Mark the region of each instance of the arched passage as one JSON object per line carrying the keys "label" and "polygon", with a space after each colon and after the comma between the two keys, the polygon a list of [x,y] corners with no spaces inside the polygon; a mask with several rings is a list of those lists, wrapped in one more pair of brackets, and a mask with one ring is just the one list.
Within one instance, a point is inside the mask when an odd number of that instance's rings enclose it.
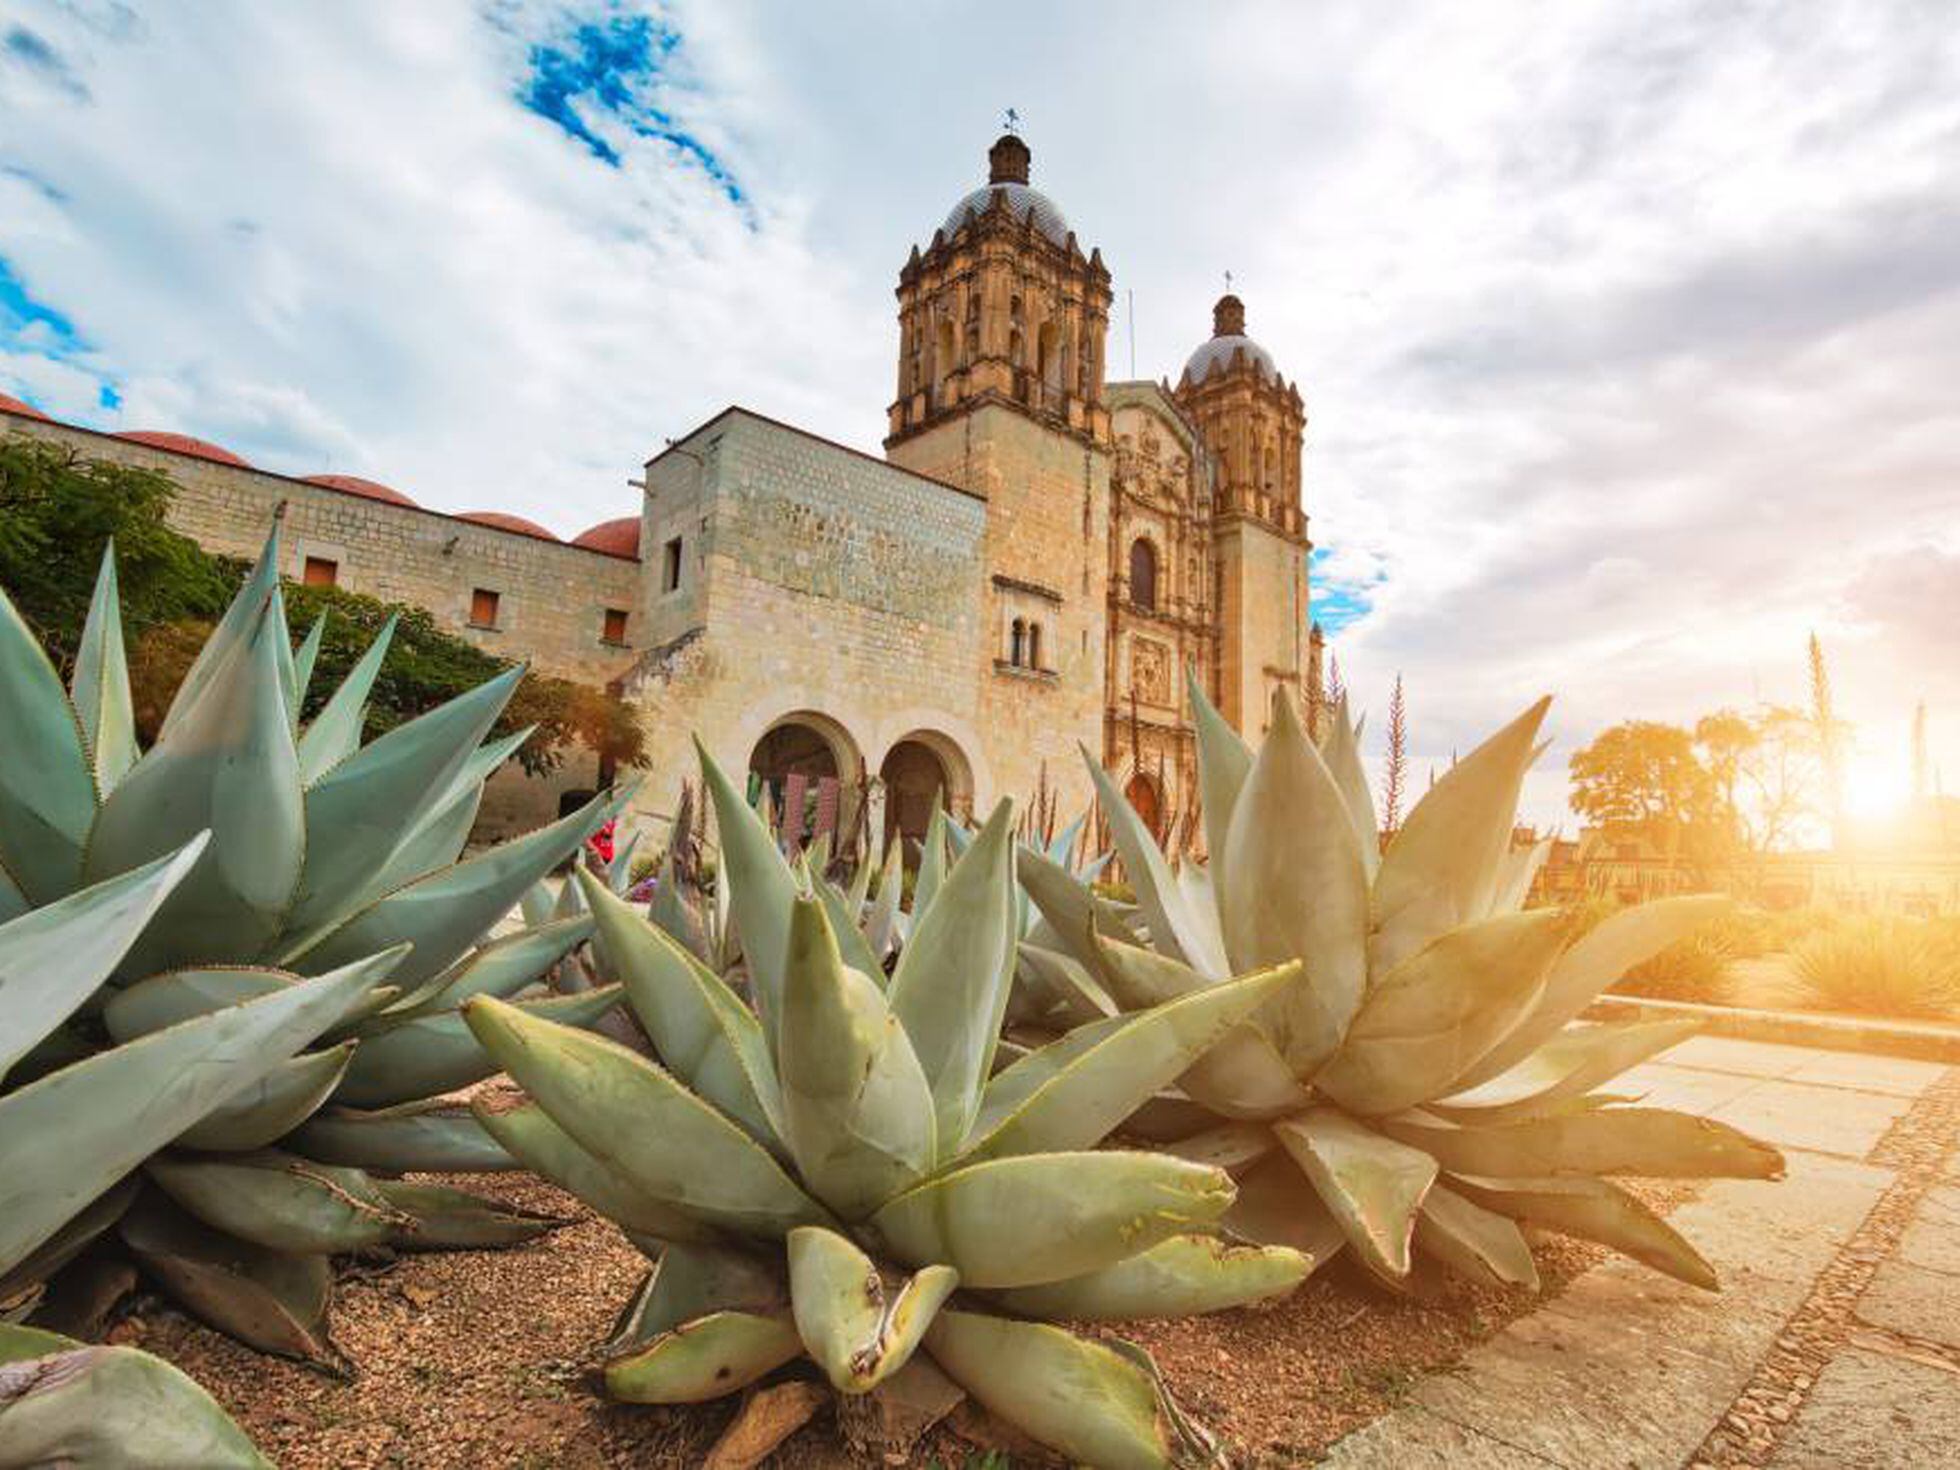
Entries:
{"label": "arched passage", "polygon": [[1162,805],[1156,782],[1152,777],[1142,772],[1136,772],[1125,786],[1125,798],[1153,836],[1162,842]]}
{"label": "arched passage", "polygon": [[935,804],[944,805],[950,812],[963,815],[970,811],[973,779],[966,758],[953,741],[936,731],[913,731],[894,743],[882,761],[879,774],[885,791],[884,841],[904,841],[907,867],[916,862],[919,843],[926,833]]}
{"label": "arched passage", "polygon": [[780,718],[765,731],[749,756],[750,793],[753,798],[759,784],[768,788],[780,835],[794,849],[827,830],[835,839],[848,833],[855,814],[862,760],[848,732],[836,721],[813,711],[800,711]]}

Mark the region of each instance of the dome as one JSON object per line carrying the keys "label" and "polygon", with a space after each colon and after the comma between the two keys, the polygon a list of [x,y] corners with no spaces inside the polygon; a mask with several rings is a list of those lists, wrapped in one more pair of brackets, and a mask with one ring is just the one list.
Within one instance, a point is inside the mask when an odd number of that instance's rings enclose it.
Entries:
{"label": "dome", "polygon": [[48,415],[19,399],[0,393],[0,412],[52,422]]}
{"label": "dome", "polygon": [[1185,365],[1184,378],[1193,383],[1200,383],[1214,371],[1229,368],[1235,354],[1242,350],[1261,378],[1278,378],[1278,372],[1271,354],[1245,334],[1245,312],[1242,300],[1229,294],[1219,299],[1214,308],[1214,334],[1193,352]]}
{"label": "dome", "polygon": [[195,437],[164,431],[139,430],[120,433],[114,437],[179,454],[235,467],[251,469],[251,464],[223,447]]}
{"label": "dome", "polygon": [[1003,195],[1008,210],[1017,220],[1026,218],[1032,212],[1034,225],[1044,236],[1057,245],[1064,245],[1071,230],[1061,210],[1044,194],[1028,185],[1031,153],[1023,140],[1010,132],[996,141],[989,153],[990,183],[965,195],[947,215],[941,230],[950,238],[972,217],[991,208],[995,194]]}
{"label": "dome", "polygon": [[599,523],[576,536],[570,543],[575,546],[621,557],[638,559],[641,519],[637,514]]}
{"label": "dome", "polygon": [[306,477],[306,483],[312,484],[381,502],[416,508],[416,501],[391,487],[361,477],[333,474],[322,474]]}
{"label": "dome", "polygon": [[495,529],[557,542],[559,538],[547,529],[535,522],[523,517],[497,511],[472,511],[459,514],[456,518]]}

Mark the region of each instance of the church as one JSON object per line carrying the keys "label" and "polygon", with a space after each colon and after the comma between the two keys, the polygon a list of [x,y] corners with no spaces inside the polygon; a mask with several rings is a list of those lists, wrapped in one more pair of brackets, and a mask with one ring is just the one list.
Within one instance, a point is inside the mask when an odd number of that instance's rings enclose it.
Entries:
{"label": "church", "polygon": [[[520,516],[430,511],[396,488],[345,476],[292,477],[254,467],[218,445],[161,430],[101,435],[0,395],[0,430],[69,439],[80,451],[164,468],[181,486],[169,519],[212,549],[248,555],[283,502],[289,575],[424,606],[457,632],[496,654],[621,690],[641,711],[650,759],[634,816],[658,827],[696,770],[691,737],[771,790],[788,838],[880,846],[891,834],[920,834],[935,799],[966,812],[1008,796],[1067,821],[1091,801],[1078,746],[1098,754],[1143,816],[1173,845],[1198,840],[1195,751],[1182,671],[1191,668],[1229,721],[1256,739],[1275,690],[1302,698],[1320,653],[1310,616],[1301,472],[1305,409],[1298,389],[1246,330],[1245,304],[1228,293],[1175,381],[1110,381],[1104,371],[1113,286],[1099,247],[1084,248],[1056,203],[1032,185],[1030,148],[1011,132],[989,149],[986,181],[963,195],[898,272],[895,391],[881,458],[732,405],[646,461],[639,508],[565,541]],[[507,769],[493,786],[482,833],[492,837],[539,820],[607,776],[589,759],[546,784]]]}

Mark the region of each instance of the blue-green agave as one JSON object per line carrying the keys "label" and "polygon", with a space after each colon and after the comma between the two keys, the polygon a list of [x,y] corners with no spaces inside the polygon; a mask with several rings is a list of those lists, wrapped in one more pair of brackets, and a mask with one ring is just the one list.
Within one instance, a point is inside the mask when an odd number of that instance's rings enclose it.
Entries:
{"label": "blue-green agave", "polygon": [[1107,1467],[1159,1467],[1211,1459],[1205,1434],[1176,1411],[1140,1350],[1074,1335],[1055,1322],[1178,1315],[1275,1298],[1303,1280],[1311,1261],[1290,1247],[1230,1245],[1217,1232],[1235,1191],[1225,1171],[1158,1153],[1096,1149],[1111,1128],[1299,978],[1292,962],[1079,1031],[996,1069],[1019,932],[1010,809],[1003,803],[920,905],[889,979],[864,935],[811,892],[731,784],[703,753],[721,839],[720,878],[744,952],[751,1005],[719,974],[589,874],[578,875],[605,951],[660,1061],[483,996],[465,1004],[469,1025],[531,1100],[502,1113],[481,1101],[483,1123],[518,1157],[616,1222],[654,1263],[603,1353],[608,1390],[626,1401],[685,1403],[733,1393],[796,1358],[811,1358],[840,1394],[961,1392],[1076,1461]]}
{"label": "blue-green agave", "polygon": [[1685,1239],[1614,1180],[1616,1176],[1780,1178],[1781,1154],[1725,1125],[1596,1090],[1692,1033],[1694,1022],[1575,1023],[1592,1000],[1631,966],[1719,915],[1724,899],[1680,896],[1620,911],[1576,940],[1561,911],[1522,907],[1544,848],[1514,849],[1515,808],[1548,702],[1539,702],[1440,777],[1384,847],[1345,704],[1317,746],[1282,695],[1255,753],[1212,708],[1192,679],[1207,862],[1174,868],[1108,775],[1084,752],[1136,903],[1118,907],[1035,854],[1024,854],[1020,874],[1065,950],[1052,958],[1125,1011],[1200,994],[1246,968],[1300,960],[1305,982],[1275,996],[1131,1123],[1178,1155],[1229,1168],[1241,1187],[1225,1225],[1246,1240],[1290,1244],[1322,1261],[1345,1249],[1385,1282],[1405,1282],[1417,1252],[1480,1284],[1536,1287],[1537,1273],[1522,1225],[1600,1242],[1682,1280],[1713,1289],[1715,1272]]}

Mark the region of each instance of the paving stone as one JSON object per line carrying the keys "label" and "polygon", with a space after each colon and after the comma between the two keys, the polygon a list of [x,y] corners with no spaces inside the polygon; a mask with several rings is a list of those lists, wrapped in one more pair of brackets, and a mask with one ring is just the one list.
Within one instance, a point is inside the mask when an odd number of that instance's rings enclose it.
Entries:
{"label": "paving stone", "polygon": [[1927,1339],[1960,1350],[1960,1277],[1919,1267],[1895,1258],[1883,1264],[1859,1301],[1857,1315],[1868,1324],[1913,1337]]}
{"label": "paving stone", "polygon": [[1789,1081],[1847,1088],[1915,1098],[1947,1071],[1945,1064],[1886,1056],[1836,1052],[1813,1052],[1813,1059],[1786,1076]]}
{"label": "paving stone", "polygon": [[1650,1062],[1630,1070],[1613,1079],[1609,1090],[1619,1094],[1638,1095],[1643,1106],[1668,1108],[1704,1116],[1739,1098],[1762,1083],[1762,1079],[1740,1074],[1719,1073]]}
{"label": "paving stone", "polygon": [[1821,1052],[1811,1048],[1704,1035],[1690,1038],[1663,1055],[1662,1060],[1671,1065],[1764,1078],[1784,1078],[1817,1059]]}
{"label": "paving stone", "polygon": [[1960,1374],[1914,1361],[1855,1349],[1846,1349],[1827,1365],[1771,1463],[1773,1470],[1920,1470],[1924,1467],[1960,1465]]}
{"label": "paving stone", "polygon": [[1447,1467],[1451,1470],[1541,1470],[1558,1463],[1514,1447],[1411,1405],[1395,1412],[1342,1439],[1330,1448],[1321,1464],[1341,1470],[1402,1470],[1406,1467]]}
{"label": "paving stone", "polygon": [[1914,1219],[1901,1238],[1896,1254],[1898,1259],[1919,1267],[1960,1277],[1960,1188],[1944,1186],[1928,1191],[1921,1201]]}
{"label": "paving stone", "polygon": [[1910,1098],[1772,1080],[1764,1082],[1709,1115],[1786,1149],[1799,1148],[1857,1159],[1864,1158],[1892,1124],[1911,1104]]}
{"label": "paving stone", "polygon": [[[1721,1301],[1755,1301],[1785,1314],[1796,1307],[1814,1279],[1862,1223],[1896,1176],[1890,1168],[1798,1150],[1787,1155],[1787,1172],[1784,1180],[1721,1180],[1711,1182],[1700,1196],[1672,1212],[1668,1222],[1694,1244],[1715,1268],[1722,1282]],[[1644,1269],[1631,1262],[1612,1260],[1581,1278],[1579,1286],[1596,1275]],[[1710,1300],[1705,1294],[1693,1293],[1694,1300]]]}

